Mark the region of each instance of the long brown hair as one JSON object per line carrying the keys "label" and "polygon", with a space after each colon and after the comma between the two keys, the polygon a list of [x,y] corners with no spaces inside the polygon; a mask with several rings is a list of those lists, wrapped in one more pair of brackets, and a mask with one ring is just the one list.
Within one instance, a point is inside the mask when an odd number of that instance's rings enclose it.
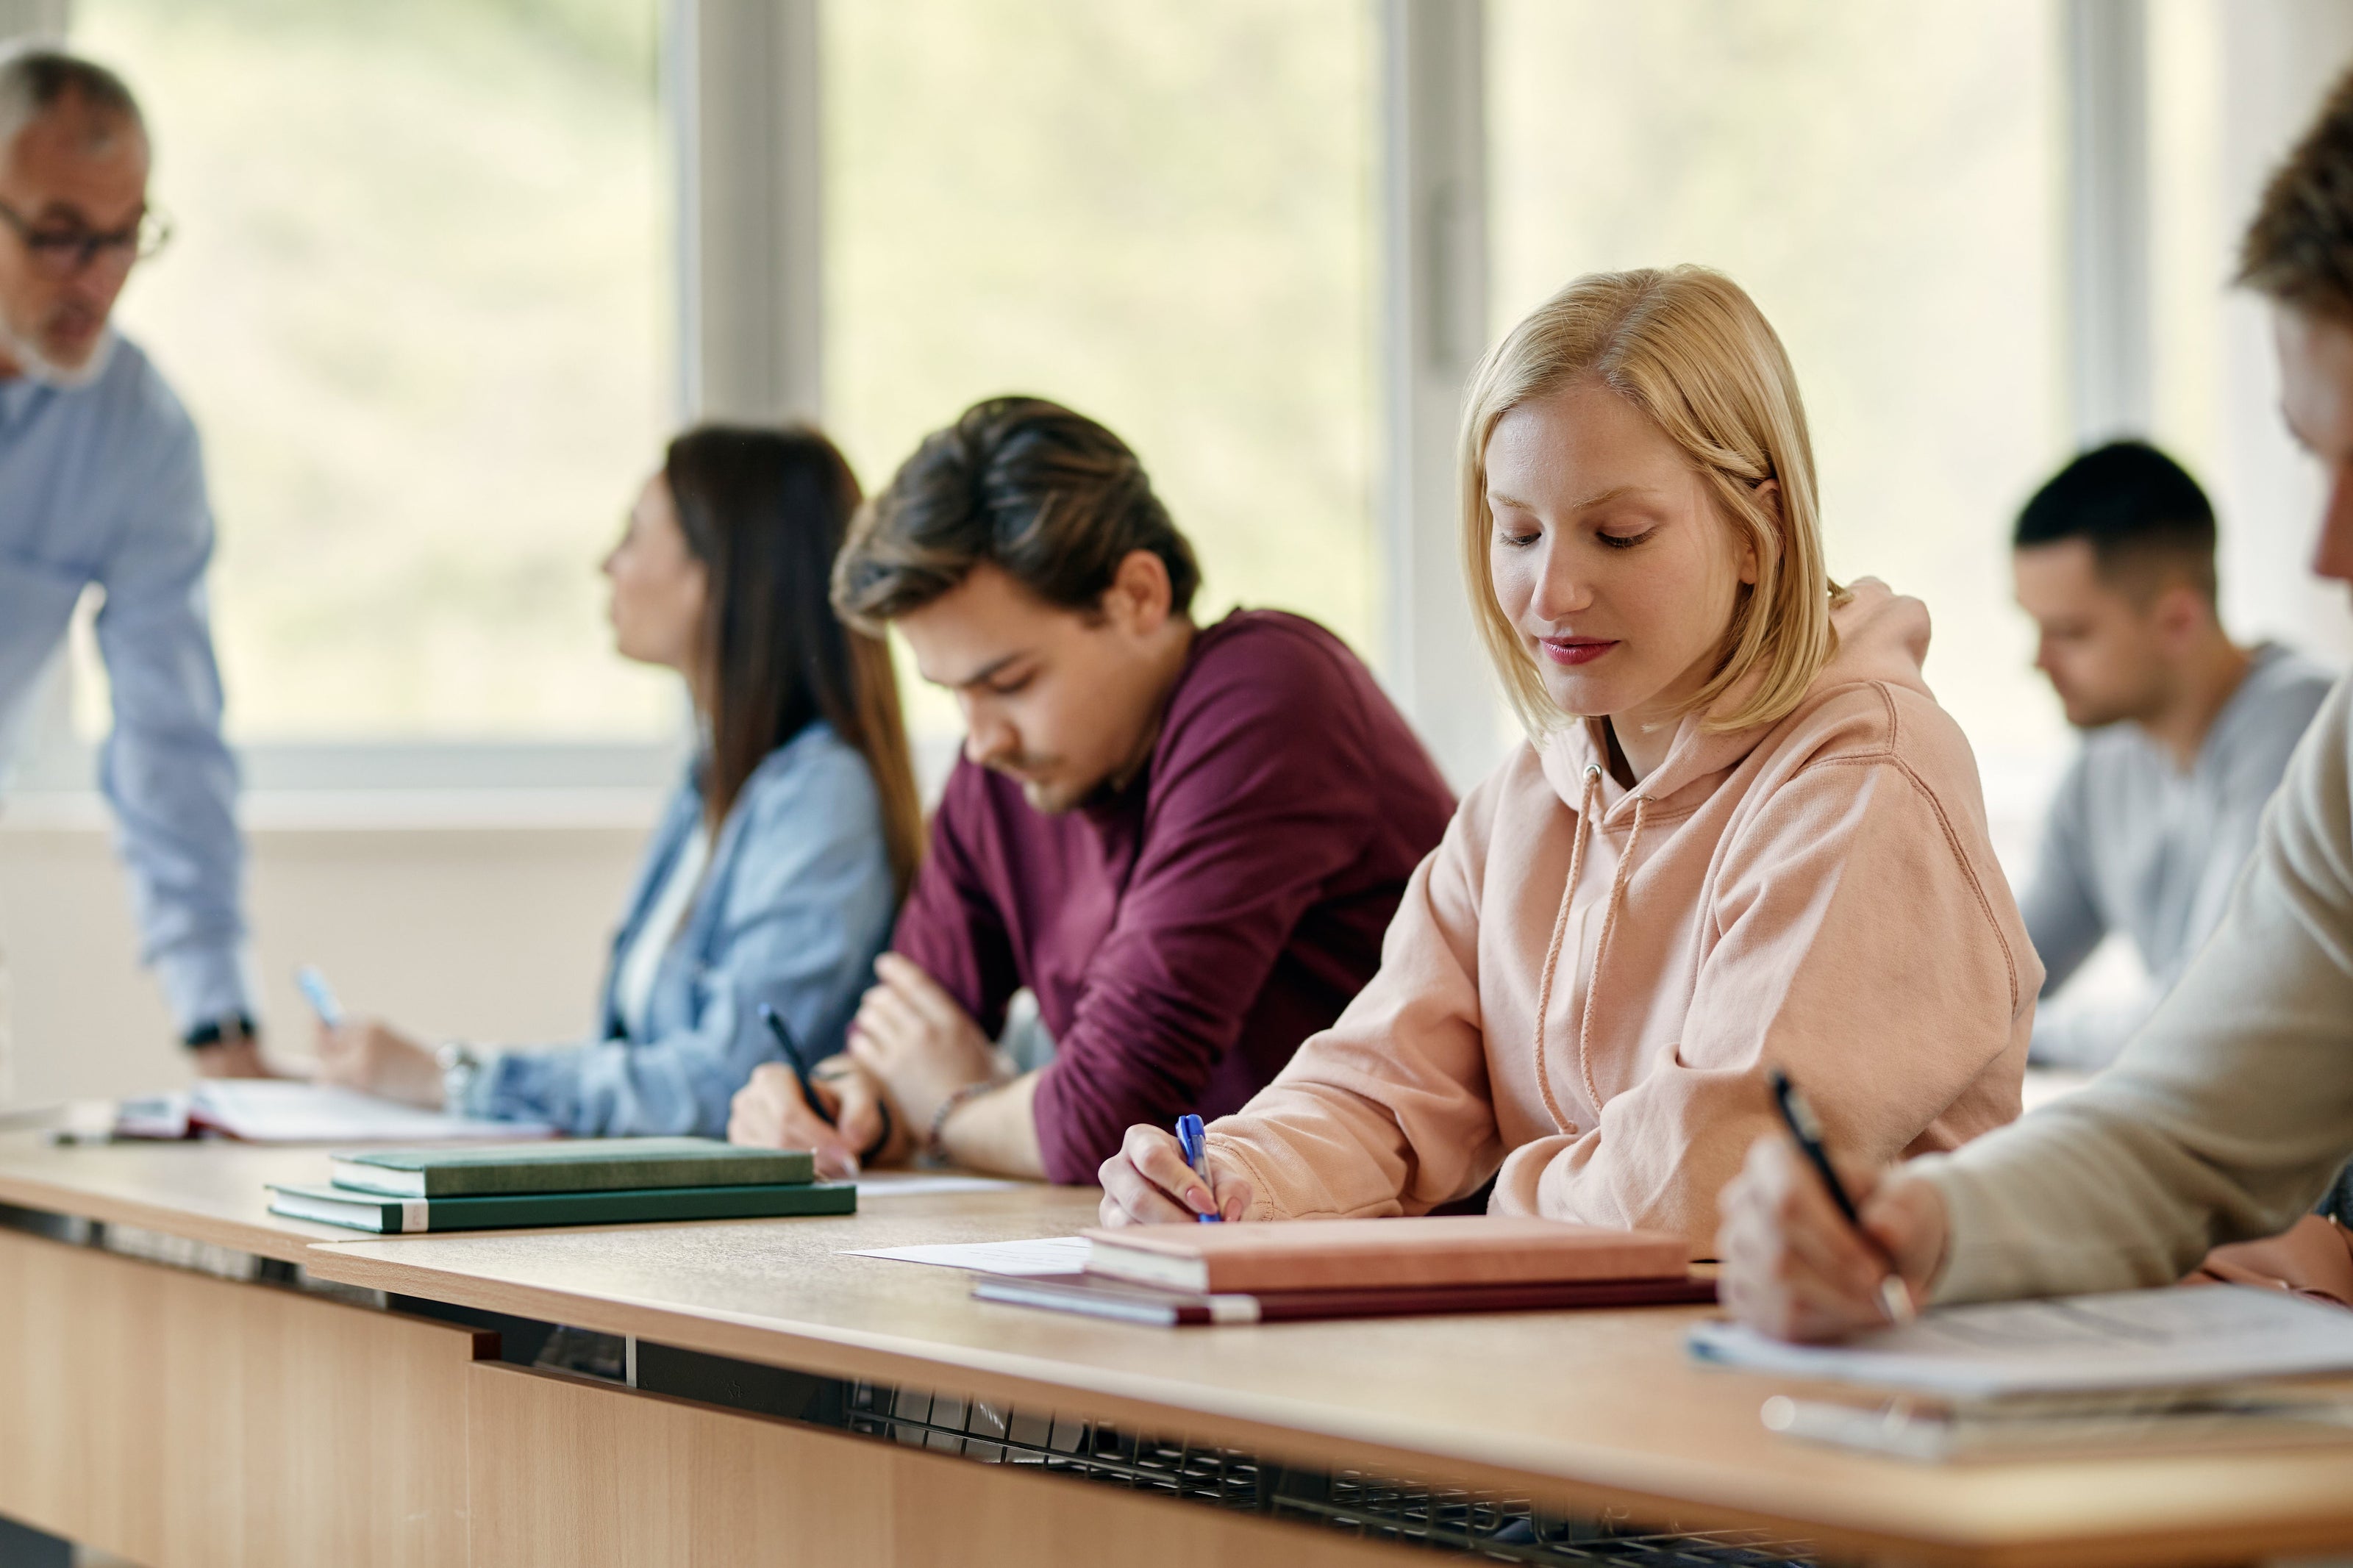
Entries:
{"label": "long brown hair", "polygon": [[668,447],[662,470],[688,546],[710,574],[702,635],[709,747],[702,780],[706,821],[716,828],[765,757],[820,718],[867,761],[880,796],[886,847],[898,891],[903,896],[922,855],[923,826],[891,655],[885,643],[843,626],[828,602],[832,563],[862,498],[848,461],[825,436],[808,427],[743,427],[705,425],[681,434]]}

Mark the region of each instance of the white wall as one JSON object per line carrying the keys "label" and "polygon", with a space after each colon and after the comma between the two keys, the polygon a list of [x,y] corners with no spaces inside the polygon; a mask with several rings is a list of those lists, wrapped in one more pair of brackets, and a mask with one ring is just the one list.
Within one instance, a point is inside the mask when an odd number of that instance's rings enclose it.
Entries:
{"label": "white wall", "polygon": [[[369,826],[269,823],[266,804],[251,834],[251,916],[270,1040],[307,1053],[311,1024],[289,979],[297,963],[319,963],[353,1011],[383,1015],[430,1038],[459,1036],[494,1042],[571,1038],[588,1029],[606,946],[654,809],[650,799],[631,812],[543,810],[554,823]],[[0,1065],[0,1105],[130,1093],[183,1082],[187,1068],[152,977],[139,971],[126,893],[103,821],[87,809],[0,817],[0,939],[14,994],[13,1092]]]}

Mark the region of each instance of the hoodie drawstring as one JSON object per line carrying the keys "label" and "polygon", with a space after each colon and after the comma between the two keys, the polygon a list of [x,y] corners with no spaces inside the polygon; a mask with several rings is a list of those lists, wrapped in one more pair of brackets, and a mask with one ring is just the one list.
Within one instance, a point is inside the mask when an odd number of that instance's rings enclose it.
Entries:
{"label": "hoodie drawstring", "polygon": [[[1586,765],[1568,874],[1546,952],[1536,1005],[1535,1068],[1540,1096],[1557,1130],[1567,1132],[1572,1125],[1558,1105],[1551,1085],[1545,1047],[1550,995],[1592,830],[1602,771],[1597,763]],[[1630,837],[1614,875],[1597,947],[1594,971],[1588,980],[1577,1036],[1577,1057],[1583,1085],[1597,1113],[1601,1103],[1587,1050],[1600,973],[1630,875],[1633,854],[1641,831],[1647,798],[1637,795]]]}
{"label": "hoodie drawstring", "polygon": [[1598,1115],[1602,1100],[1594,1079],[1588,1047],[1596,996],[1614,928],[1630,877],[1634,855],[1643,825],[1647,797],[1637,795],[1627,843],[1621,853],[1597,943],[1595,965],[1588,980],[1577,1033],[1577,1059],[1584,1086]]}

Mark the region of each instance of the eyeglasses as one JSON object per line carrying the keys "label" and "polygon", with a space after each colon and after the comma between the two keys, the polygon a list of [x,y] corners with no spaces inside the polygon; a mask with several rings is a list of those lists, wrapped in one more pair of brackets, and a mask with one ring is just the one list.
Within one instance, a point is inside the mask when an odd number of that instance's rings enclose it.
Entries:
{"label": "eyeglasses", "polygon": [[135,223],[120,229],[100,233],[77,222],[35,224],[5,203],[0,203],[0,216],[14,232],[39,272],[53,279],[73,277],[97,264],[109,271],[126,271],[135,261],[152,257],[164,247],[174,233],[169,218],[154,209],[146,210]]}

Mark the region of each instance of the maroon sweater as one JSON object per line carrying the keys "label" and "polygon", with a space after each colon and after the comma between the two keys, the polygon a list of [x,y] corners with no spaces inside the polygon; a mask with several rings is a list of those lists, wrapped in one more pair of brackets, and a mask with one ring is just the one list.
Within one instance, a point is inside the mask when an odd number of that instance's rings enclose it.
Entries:
{"label": "maroon sweater", "polygon": [[1125,789],[1057,817],[1031,809],[1015,782],[960,760],[934,820],[931,848],[897,927],[893,946],[944,985],[993,1037],[1017,989],[1030,987],[1058,1048],[1039,1086],[1034,1109],[1046,1171],[1058,1183],[1090,1184],[1132,1123],[1168,1124],[1187,1110],[1211,1119],[1236,1110],[1273,1077],[1307,1037],[1330,1025],[1377,969],[1382,936],[1416,864],[1439,843],[1454,803],[1411,729],[1347,647],[1314,622],[1274,611],[1238,611],[1197,636],[1145,770]]}

